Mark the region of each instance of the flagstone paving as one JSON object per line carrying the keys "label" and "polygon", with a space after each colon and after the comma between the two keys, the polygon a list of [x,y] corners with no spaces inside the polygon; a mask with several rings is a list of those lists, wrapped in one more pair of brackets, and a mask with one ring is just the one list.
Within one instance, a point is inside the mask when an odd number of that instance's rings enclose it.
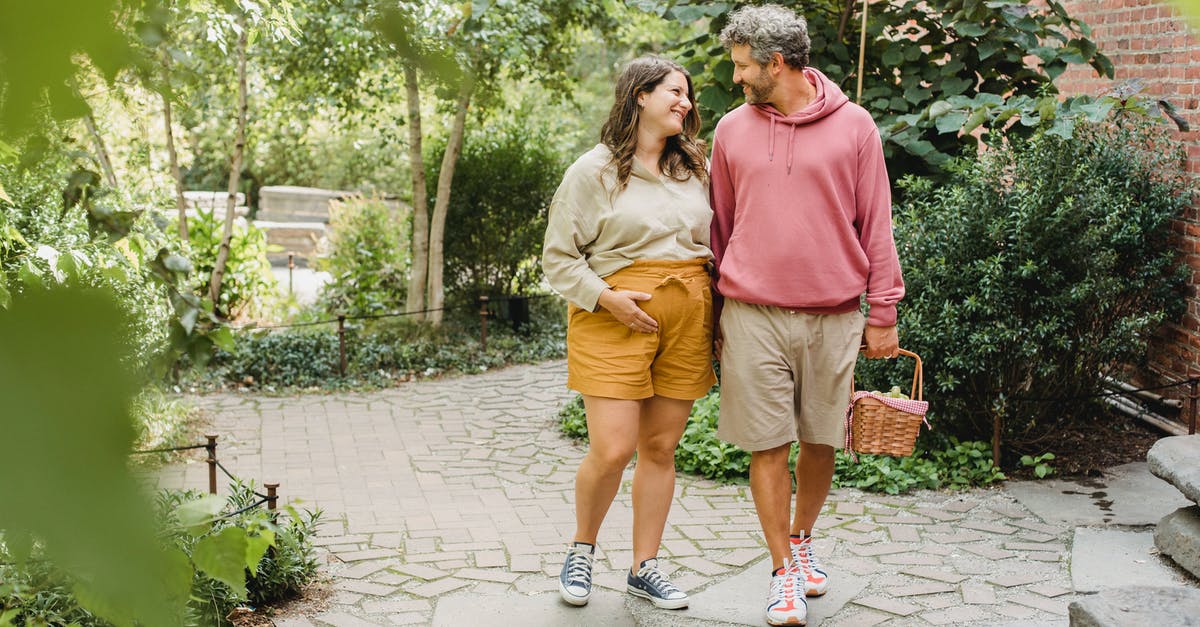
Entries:
{"label": "flagstone paving", "polygon": [[[330,562],[325,568],[335,590],[329,608],[318,615],[277,616],[275,624],[288,627],[461,623],[532,625],[552,624],[665,625],[759,624],[768,575],[764,547],[748,489],[680,474],[661,553],[674,570],[674,582],[694,595],[690,610],[658,611],[624,593],[624,572],[631,562],[629,470],[601,533],[595,581],[599,589],[588,608],[571,608],[557,600],[557,578],[566,540],[573,531],[573,479],[585,447],[558,432],[556,412],[571,395],[564,387],[565,364],[554,362],[503,369],[480,375],[410,383],[378,392],[280,397],[229,393],[195,398],[211,419],[222,462],[237,476],[281,483],[281,498],[301,508],[321,507],[326,516],[315,542]],[[817,550],[834,574],[834,584],[858,593],[812,600],[810,626],[929,625],[1065,624],[1068,604],[1075,598],[1068,560],[1074,526],[1045,523],[1001,489],[888,496],[841,488],[831,494],[819,524]],[[165,469],[162,480],[169,486],[207,486],[206,465],[197,460]]]}

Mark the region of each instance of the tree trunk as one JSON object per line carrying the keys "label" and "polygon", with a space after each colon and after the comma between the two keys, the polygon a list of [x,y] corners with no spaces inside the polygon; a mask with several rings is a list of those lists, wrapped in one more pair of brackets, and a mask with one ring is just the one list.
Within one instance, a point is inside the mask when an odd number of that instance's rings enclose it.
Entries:
{"label": "tree trunk", "polygon": [[110,187],[115,189],[118,184],[108,151],[98,130],[93,113],[89,104],[84,121],[87,129],[95,147],[96,155],[107,183]]}
{"label": "tree trunk", "polygon": [[186,200],[184,196],[184,185],[174,141],[170,87],[170,76],[169,55],[164,48],[163,53],[163,63],[165,86],[162,94],[166,142],[171,172],[175,185],[179,233],[181,241],[186,243],[189,239],[186,212]]}
{"label": "tree trunk", "polygon": [[[428,272],[429,232],[429,221],[425,167],[423,161],[418,76],[415,68],[410,64],[405,66],[405,77],[407,92],[409,148],[412,179],[412,201],[413,221],[410,252],[412,261],[406,299],[406,311],[410,313],[425,310],[425,297]],[[420,321],[425,315],[417,313],[413,316]]]}
{"label": "tree trunk", "polygon": [[246,13],[242,11],[238,18],[240,30],[237,49],[238,91],[237,130],[233,149],[228,189],[228,195],[223,234],[209,287],[209,295],[213,304],[214,312],[220,315],[218,299],[227,261],[229,256],[235,211],[245,144],[245,132],[247,121],[247,84],[246,75],[247,23]]}
{"label": "tree trunk", "polygon": [[450,198],[452,181],[455,168],[462,147],[466,117],[474,85],[473,77],[468,73],[464,77],[459,92],[456,112],[439,174],[436,202],[431,220],[429,250],[428,306],[431,311],[428,319],[435,324],[441,324],[444,301],[443,271],[444,267],[444,233]]}

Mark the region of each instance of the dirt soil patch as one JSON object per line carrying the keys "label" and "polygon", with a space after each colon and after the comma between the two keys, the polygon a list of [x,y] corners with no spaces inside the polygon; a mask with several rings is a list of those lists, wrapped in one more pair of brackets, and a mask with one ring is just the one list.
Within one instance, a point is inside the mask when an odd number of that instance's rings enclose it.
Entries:
{"label": "dirt soil patch", "polygon": [[[1156,440],[1169,435],[1145,422],[1117,413],[1109,413],[1093,421],[1065,429],[1036,454],[1052,452],[1056,459],[1046,462],[1054,468],[1054,477],[1098,477],[1105,469],[1128,463],[1145,461],[1147,453]],[[1023,467],[1005,471],[1010,479],[1035,479],[1031,468]]]}

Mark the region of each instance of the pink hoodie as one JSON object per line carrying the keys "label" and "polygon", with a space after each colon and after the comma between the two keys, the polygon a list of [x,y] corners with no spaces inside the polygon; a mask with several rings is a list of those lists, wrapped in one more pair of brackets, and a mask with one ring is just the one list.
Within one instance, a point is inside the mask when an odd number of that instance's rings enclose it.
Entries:
{"label": "pink hoodie", "polygon": [[808,67],[803,72],[816,89],[816,100],[788,117],[768,105],[742,105],[722,118],[715,129],[712,155],[710,197],[714,212],[711,241],[719,276],[716,287],[720,295],[750,303],[771,305],[814,313],[843,313],[858,309],[860,296],[866,291],[869,325],[887,327],[896,323],[896,303],[904,296],[904,287],[892,233],[890,188],[879,134],[869,112],[849,100],[836,85],[817,70]]}

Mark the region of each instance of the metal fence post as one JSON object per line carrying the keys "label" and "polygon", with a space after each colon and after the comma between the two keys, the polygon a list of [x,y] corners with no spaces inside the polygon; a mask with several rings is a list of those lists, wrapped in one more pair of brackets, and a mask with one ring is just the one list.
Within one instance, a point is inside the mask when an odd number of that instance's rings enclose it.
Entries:
{"label": "metal fence post", "polygon": [[295,267],[294,260],[294,253],[289,251],[288,256],[288,291],[289,295],[293,293],[293,271]]}
{"label": "metal fence post", "polygon": [[480,297],[481,306],[479,314],[480,314],[481,326],[481,341],[482,351],[486,352],[487,348],[487,322],[489,297],[485,295]]}
{"label": "metal fence post", "polygon": [[345,320],[346,316],[343,314],[338,314],[338,329],[339,351],[339,371],[341,376],[345,378],[347,367],[347,363],[345,343]]}
{"label": "metal fence post", "polygon": [[1200,379],[1194,377],[1190,377],[1189,404],[1189,435],[1193,435],[1196,433],[1197,415],[1197,401],[1200,400],[1200,394],[1198,394],[1198,384],[1200,384]]}
{"label": "metal fence post", "polygon": [[218,436],[213,434],[206,434],[207,443],[205,447],[207,454],[209,494],[217,494],[217,460],[216,453]]}

